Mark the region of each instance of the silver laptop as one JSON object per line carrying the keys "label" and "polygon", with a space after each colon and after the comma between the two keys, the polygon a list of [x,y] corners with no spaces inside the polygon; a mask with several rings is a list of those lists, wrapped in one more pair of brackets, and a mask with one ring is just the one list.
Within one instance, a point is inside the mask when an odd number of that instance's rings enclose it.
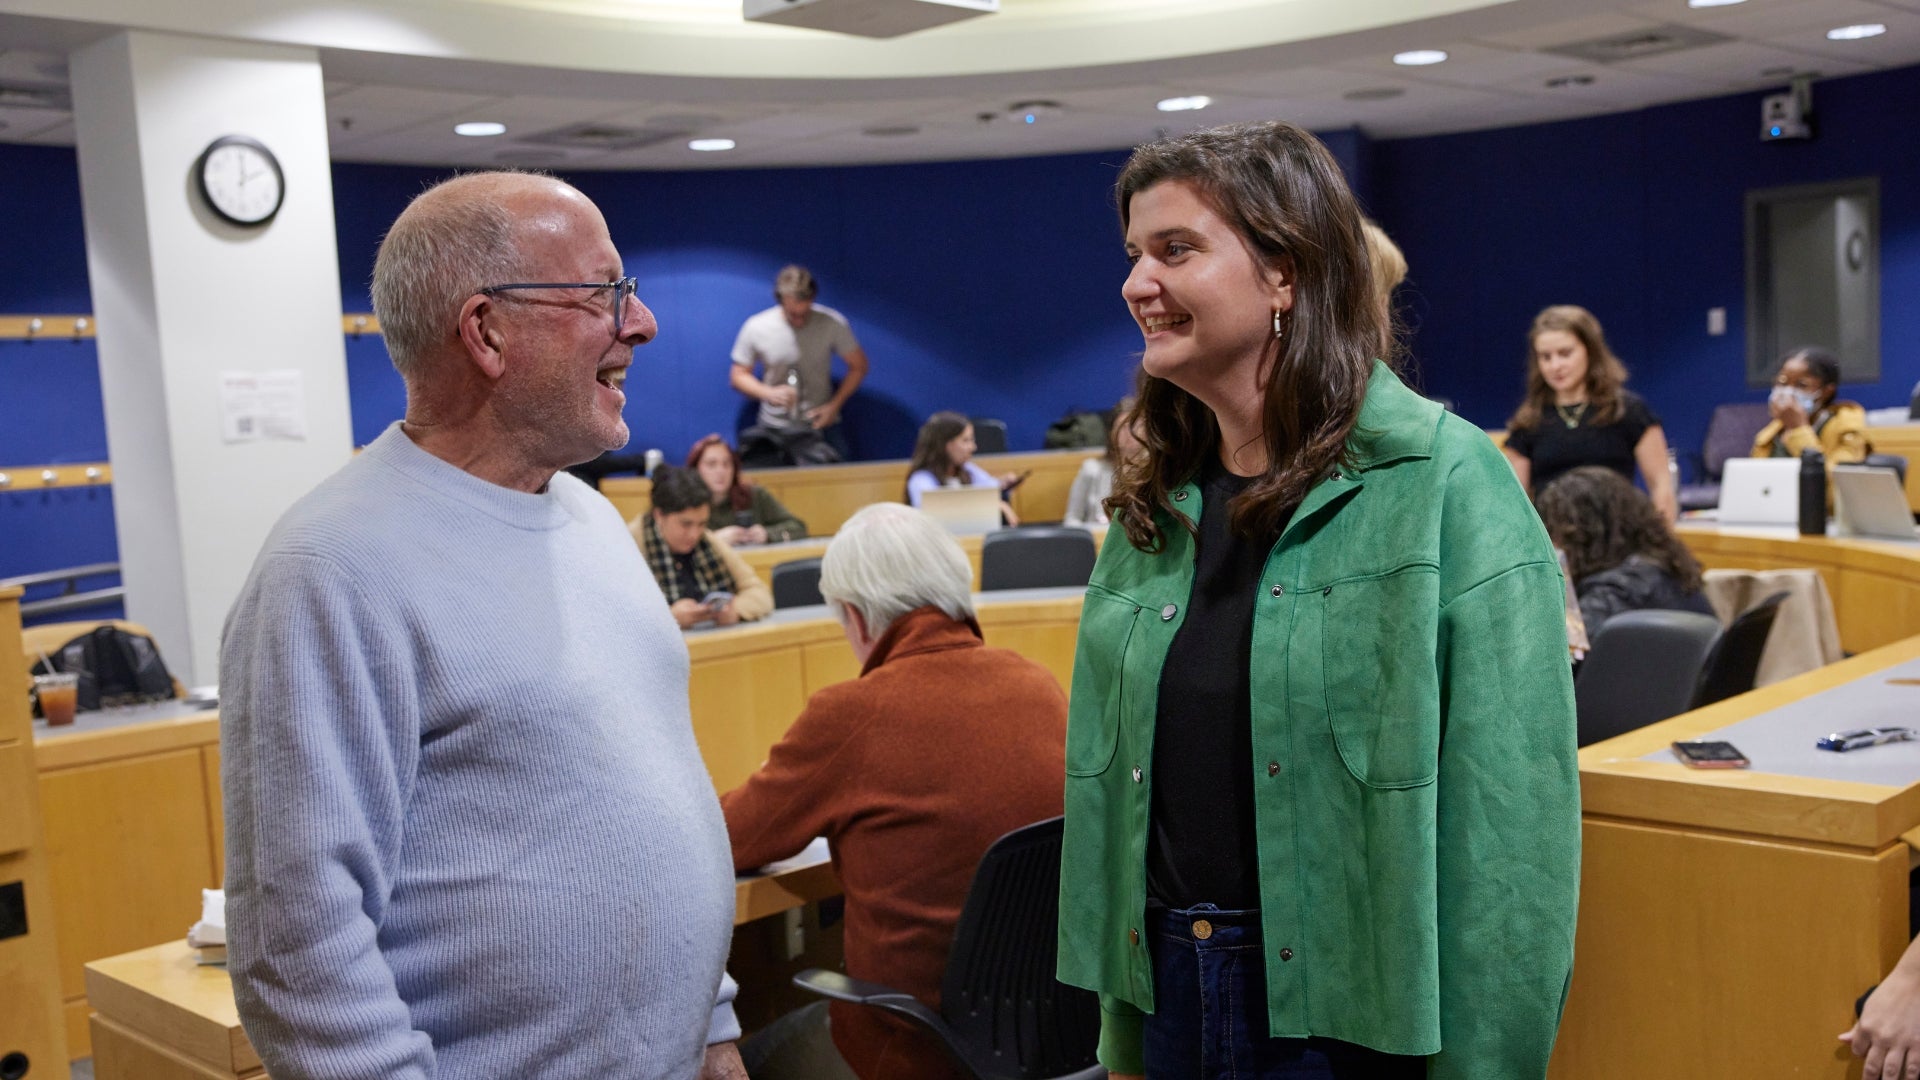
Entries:
{"label": "silver laptop", "polygon": [[921,495],[920,508],[936,519],[950,531],[959,534],[988,532],[1001,527],[1001,490],[997,484],[984,484],[943,487],[926,490]]}
{"label": "silver laptop", "polygon": [[1733,458],[1724,462],[1717,519],[1723,524],[1794,525],[1798,523],[1798,491],[1800,463],[1799,458]]}
{"label": "silver laptop", "polygon": [[1895,471],[1888,468],[1838,465],[1830,473],[1835,499],[1835,513],[1839,535],[1913,540],[1920,537],[1916,530],[1912,513]]}

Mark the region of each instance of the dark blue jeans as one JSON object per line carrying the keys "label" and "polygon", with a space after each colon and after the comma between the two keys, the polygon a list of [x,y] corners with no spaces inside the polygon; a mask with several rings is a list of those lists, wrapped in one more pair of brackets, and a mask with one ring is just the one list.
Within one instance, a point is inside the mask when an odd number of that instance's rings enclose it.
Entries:
{"label": "dark blue jeans", "polygon": [[1208,904],[1185,911],[1150,909],[1147,916],[1154,972],[1156,1011],[1145,1018],[1143,1051],[1148,1080],[1424,1080],[1426,1058],[1390,1055],[1328,1038],[1275,1038],[1269,1035],[1261,931],[1257,911],[1222,912]]}

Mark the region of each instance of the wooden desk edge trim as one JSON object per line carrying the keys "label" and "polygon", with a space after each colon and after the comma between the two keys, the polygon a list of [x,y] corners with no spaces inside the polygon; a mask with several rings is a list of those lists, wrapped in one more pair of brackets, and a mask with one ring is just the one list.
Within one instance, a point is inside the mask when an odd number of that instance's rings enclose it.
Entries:
{"label": "wooden desk edge trim", "polygon": [[36,730],[34,745],[36,768],[41,772],[91,765],[174,750],[218,745],[220,736],[217,711],[210,710],[196,715],[129,725],[97,731],[77,732],[55,732],[45,729]]}

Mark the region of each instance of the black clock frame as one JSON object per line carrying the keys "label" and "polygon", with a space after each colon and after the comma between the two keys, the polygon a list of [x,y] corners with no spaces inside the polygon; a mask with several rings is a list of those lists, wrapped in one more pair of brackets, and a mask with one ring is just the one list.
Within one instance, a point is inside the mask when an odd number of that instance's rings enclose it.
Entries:
{"label": "black clock frame", "polygon": [[[228,135],[217,138],[206,147],[196,160],[194,167],[195,186],[203,202],[216,216],[232,225],[244,228],[260,228],[272,222],[284,204],[286,193],[285,176],[277,157],[265,144],[251,137],[239,135]],[[206,165],[212,153],[222,148],[238,145],[259,151],[273,171],[278,182],[278,196],[275,203],[265,216],[256,221],[237,219],[222,210],[208,192],[206,184]]]}

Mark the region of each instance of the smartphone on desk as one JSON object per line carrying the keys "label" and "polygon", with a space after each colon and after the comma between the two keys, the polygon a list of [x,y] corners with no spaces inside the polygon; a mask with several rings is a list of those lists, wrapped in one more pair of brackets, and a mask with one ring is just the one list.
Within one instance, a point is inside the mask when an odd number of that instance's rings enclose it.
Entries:
{"label": "smartphone on desk", "polygon": [[1696,768],[1710,768],[1733,769],[1749,767],[1750,761],[1728,741],[1674,741],[1671,750],[1683,764]]}

